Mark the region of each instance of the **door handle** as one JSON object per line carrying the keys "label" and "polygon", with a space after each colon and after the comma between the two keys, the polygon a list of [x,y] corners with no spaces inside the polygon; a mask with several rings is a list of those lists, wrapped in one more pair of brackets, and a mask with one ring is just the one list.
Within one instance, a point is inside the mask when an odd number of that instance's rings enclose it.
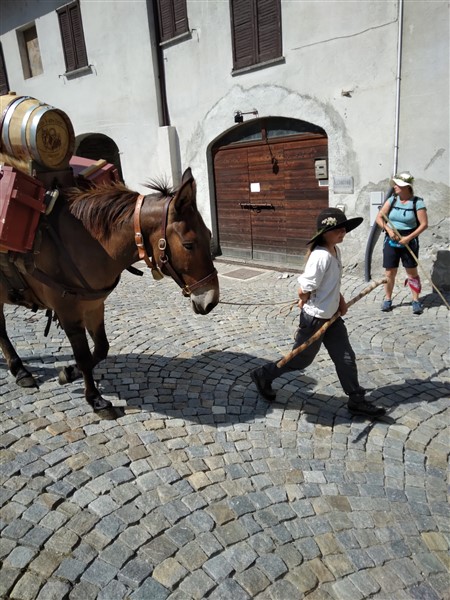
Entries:
{"label": "door handle", "polygon": [[252,210],[256,212],[261,212],[261,210],[275,210],[275,207],[270,203],[241,203],[239,204],[242,210]]}

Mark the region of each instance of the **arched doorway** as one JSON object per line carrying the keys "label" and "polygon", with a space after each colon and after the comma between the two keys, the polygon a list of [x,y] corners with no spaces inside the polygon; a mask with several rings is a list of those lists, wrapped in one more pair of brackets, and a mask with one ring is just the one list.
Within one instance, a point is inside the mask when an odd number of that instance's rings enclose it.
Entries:
{"label": "arched doorway", "polygon": [[242,259],[268,264],[299,266],[307,248],[306,243],[315,230],[315,218],[322,209],[328,207],[328,140],[324,130],[312,124],[288,118],[274,117],[253,120],[234,128],[216,142],[212,148],[216,199],[217,231],[220,252],[224,257]]}
{"label": "arched doorway", "polygon": [[76,139],[78,140],[75,155],[94,160],[103,159],[112,164],[116,167],[121,181],[123,180],[119,150],[115,142],[110,138],[103,134],[92,133]]}

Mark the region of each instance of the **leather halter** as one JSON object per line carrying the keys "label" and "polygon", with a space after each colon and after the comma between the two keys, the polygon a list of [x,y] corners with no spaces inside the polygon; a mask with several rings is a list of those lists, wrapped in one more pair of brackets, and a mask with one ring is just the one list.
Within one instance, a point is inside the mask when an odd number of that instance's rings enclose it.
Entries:
{"label": "leather halter", "polygon": [[139,195],[136,202],[134,216],[135,243],[138,249],[139,258],[144,261],[151,270],[154,277],[160,279],[163,275],[163,267],[165,269],[181,289],[184,296],[189,297],[193,291],[203,286],[215,277],[217,273],[216,268],[204,278],[191,285],[187,285],[179,274],[175,270],[172,266],[166,253],[167,245],[166,231],[168,222],[168,215],[170,204],[175,196],[168,196],[165,201],[163,209],[162,222],[161,227],[163,231],[158,243],[159,255],[155,265],[154,258],[149,256],[146,250],[140,224],[140,213],[145,196]]}

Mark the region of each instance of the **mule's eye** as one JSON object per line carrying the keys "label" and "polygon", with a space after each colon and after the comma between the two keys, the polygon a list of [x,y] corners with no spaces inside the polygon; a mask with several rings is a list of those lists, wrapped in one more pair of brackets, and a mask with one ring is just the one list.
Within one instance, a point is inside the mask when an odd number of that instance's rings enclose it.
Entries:
{"label": "mule's eye", "polygon": [[190,251],[194,249],[194,242],[184,242],[183,245],[184,248]]}

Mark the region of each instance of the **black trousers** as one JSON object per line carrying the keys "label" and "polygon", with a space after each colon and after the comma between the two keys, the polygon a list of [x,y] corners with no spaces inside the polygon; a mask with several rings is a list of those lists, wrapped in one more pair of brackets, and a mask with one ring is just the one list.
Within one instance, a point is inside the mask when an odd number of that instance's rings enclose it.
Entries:
{"label": "black trousers", "polygon": [[[341,385],[346,395],[356,397],[364,396],[365,391],[359,384],[355,354],[349,340],[348,333],[343,320],[339,317],[324,333],[324,334],[280,369],[275,362],[268,363],[262,367],[263,376],[268,380],[272,381],[286,372],[306,369],[313,361],[323,343],[333,362]],[[293,349],[297,348],[311,337],[326,321],[309,315],[302,310],[300,316],[300,322],[296,335]]]}

